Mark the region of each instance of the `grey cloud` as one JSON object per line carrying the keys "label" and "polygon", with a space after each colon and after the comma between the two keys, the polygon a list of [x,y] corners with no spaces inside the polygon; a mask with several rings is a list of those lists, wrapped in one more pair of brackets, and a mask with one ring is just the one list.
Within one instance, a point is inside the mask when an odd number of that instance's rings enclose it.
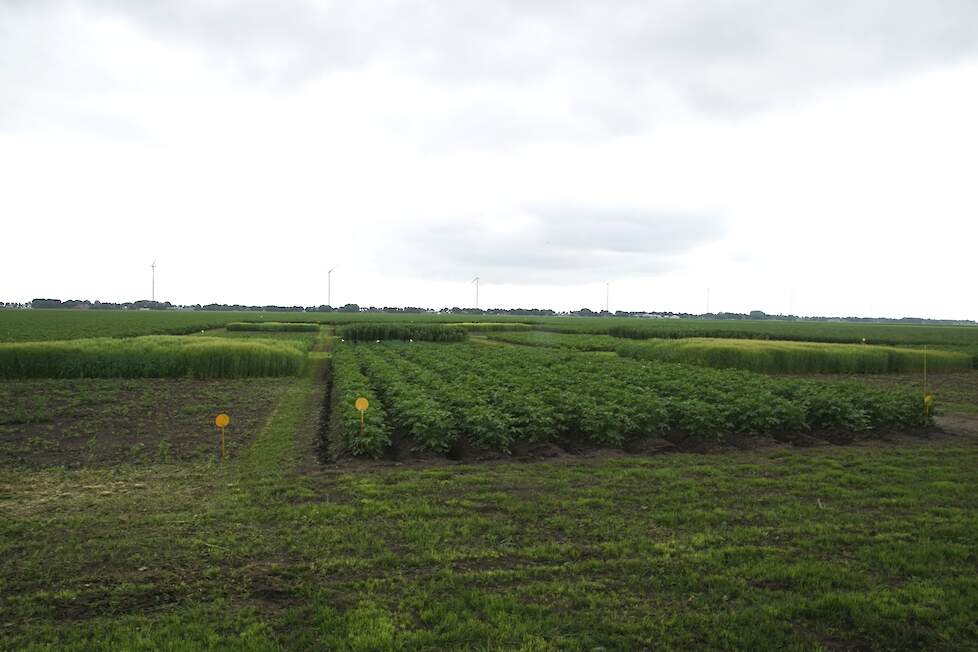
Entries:
{"label": "grey cloud", "polygon": [[425,1],[264,3],[162,2],[155,0],[93,0],[87,5],[100,12],[125,16],[152,31],[213,49],[264,74],[295,80],[380,62],[452,85],[479,84],[493,81],[517,85],[533,85],[555,74],[576,78],[600,75],[622,91],[641,91],[643,85],[668,85],[687,97],[716,96],[732,99],[743,92],[770,96],[812,85],[900,73],[920,65],[934,64],[978,53],[978,4],[970,0],[804,0],[800,1],[736,0],[700,3],[681,0],[632,0],[606,3],[580,1],[542,2]]}
{"label": "grey cloud", "polygon": [[714,214],[654,211],[628,208],[553,206],[530,211],[530,217],[516,228],[499,230],[488,218],[474,217],[466,220],[399,227],[390,235],[377,262],[393,273],[405,273],[412,277],[443,280],[456,280],[478,275],[488,282],[523,284],[530,283],[571,284],[658,274],[676,268],[684,255],[705,244],[718,240],[724,233],[724,221]]}
{"label": "grey cloud", "polygon": [[[838,86],[890,78],[978,56],[978,3],[973,0],[801,0],[790,2],[739,0],[689,2],[685,0],[557,1],[429,1],[311,2],[112,0],[43,0],[0,4],[0,16],[16,30],[19,17],[29,29],[38,27],[29,17],[69,7],[93,18],[122,18],[162,42],[197,48],[241,83],[285,89],[337,73],[379,67],[448,93],[485,89],[460,105],[401,109],[392,97],[392,127],[434,147],[481,147],[556,139],[583,140],[651,128],[678,112],[695,111],[711,115],[733,116],[810,99]],[[66,61],[23,62],[45,83],[57,84],[57,73],[70,80],[74,66]],[[18,93],[0,90],[4,100],[16,101]]]}

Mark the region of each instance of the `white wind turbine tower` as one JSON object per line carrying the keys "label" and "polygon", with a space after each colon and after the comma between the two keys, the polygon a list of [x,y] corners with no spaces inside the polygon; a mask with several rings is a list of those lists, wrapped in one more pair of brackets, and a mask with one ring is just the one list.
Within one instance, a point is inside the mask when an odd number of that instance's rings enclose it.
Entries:
{"label": "white wind turbine tower", "polygon": [[327,303],[332,309],[331,296],[331,275],[336,268],[337,267],[332,267],[334,268],[329,269],[327,274],[328,278],[328,296]]}
{"label": "white wind turbine tower", "polygon": [[151,297],[151,301],[155,302],[155,275],[156,259],[154,258],[152,265],[151,263],[152,276]]}
{"label": "white wind turbine tower", "polygon": [[477,311],[479,308],[479,284],[480,278],[477,276],[470,282],[475,284],[475,307]]}

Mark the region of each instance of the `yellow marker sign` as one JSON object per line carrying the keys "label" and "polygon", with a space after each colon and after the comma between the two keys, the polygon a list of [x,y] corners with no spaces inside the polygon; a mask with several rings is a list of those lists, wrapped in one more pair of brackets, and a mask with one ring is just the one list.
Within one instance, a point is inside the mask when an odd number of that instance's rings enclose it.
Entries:
{"label": "yellow marker sign", "polygon": [[360,431],[361,437],[363,436],[365,424],[364,421],[364,415],[369,406],[369,401],[364,397],[358,397],[355,402],[355,406],[358,411],[359,409],[360,415],[361,427]]}
{"label": "yellow marker sign", "polygon": [[221,458],[222,463],[225,456],[225,428],[230,424],[230,417],[226,414],[223,413],[216,416],[215,421],[216,426],[221,429],[221,442],[220,440]]}

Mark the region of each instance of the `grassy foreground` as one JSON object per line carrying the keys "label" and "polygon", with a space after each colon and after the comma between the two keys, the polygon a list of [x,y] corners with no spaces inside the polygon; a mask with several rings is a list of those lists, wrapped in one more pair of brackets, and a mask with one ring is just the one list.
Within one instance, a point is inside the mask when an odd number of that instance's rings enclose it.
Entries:
{"label": "grassy foreground", "polygon": [[316,372],[324,354],[313,353],[313,369],[288,388],[261,435],[226,466],[195,464],[36,471],[0,469],[0,648],[44,650],[191,649],[351,649],[966,649],[978,639],[978,547],[978,444],[963,438],[803,450],[773,449],[725,454],[570,458],[526,464],[446,465],[410,468],[370,464],[310,472],[317,425],[309,418],[324,390]]}

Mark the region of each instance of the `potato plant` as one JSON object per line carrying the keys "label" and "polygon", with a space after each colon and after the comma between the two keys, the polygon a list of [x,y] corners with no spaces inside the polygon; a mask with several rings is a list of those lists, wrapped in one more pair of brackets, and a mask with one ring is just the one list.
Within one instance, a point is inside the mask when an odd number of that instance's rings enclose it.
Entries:
{"label": "potato plant", "polygon": [[[370,392],[384,403],[389,426],[413,437],[418,447],[443,453],[462,438],[485,448],[506,451],[517,441],[537,442],[574,439],[595,444],[617,446],[629,439],[674,433],[717,441],[734,434],[764,436],[791,431],[859,431],[883,428],[915,428],[929,424],[918,395],[901,391],[886,391],[852,383],[835,384],[771,377],[739,370],[724,370],[593,355],[552,349],[487,347],[467,344],[432,345],[415,342],[384,345],[341,345],[336,356],[349,362],[336,368],[337,382],[348,369],[363,393]],[[378,454],[388,438],[378,424],[375,443],[351,447]]]}

